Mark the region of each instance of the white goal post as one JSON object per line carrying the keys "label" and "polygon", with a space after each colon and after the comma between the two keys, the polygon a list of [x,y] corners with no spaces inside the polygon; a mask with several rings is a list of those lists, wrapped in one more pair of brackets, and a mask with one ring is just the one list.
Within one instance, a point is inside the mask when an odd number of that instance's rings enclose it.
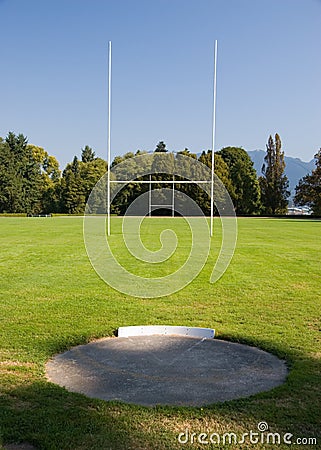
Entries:
{"label": "white goal post", "polygon": [[[149,216],[151,216],[152,207],[171,208],[173,218],[175,214],[175,205],[174,200],[175,184],[188,183],[194,183],[201,184],[210,182],[207,180],[176,180],[173,173],[173,180],[151,180],[151,176],[149,180],[131,180],[130,183],[149,183]],[[107,230],[107,235],[110,236],[111,232],[110,209],[111,204],[110,187],[111,183],[128,184],[129,180],[111,180],[110,176],[111,160],[111,99],[112,57],[112,42],[109,40],[108,57],[108,124],[107,147]],[[214,47],[214,64],[213,87],[213,99],[212,138],[211,185],[210,206],[210,236],[213,237],[214,199],[214,179],[215,163],[214,159],[215,147],[216,123],[216,101],[217,79],[217,57],[218,45],[217,40],[215,40]],[[154,205],[152,204],[151,199],[152,185],[153,183],[160,184],[172,184],[172,204]]]}

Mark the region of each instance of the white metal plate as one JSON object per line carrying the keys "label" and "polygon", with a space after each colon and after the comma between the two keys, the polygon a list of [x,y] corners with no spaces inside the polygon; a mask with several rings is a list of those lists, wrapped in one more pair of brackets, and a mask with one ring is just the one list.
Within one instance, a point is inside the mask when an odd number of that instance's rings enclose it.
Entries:
{"label": "white metal plate", "polygon": [[158,325],[154,326],[136,326],[120,327],[118,330],[118,337],[142,336],[145,335],[177,335],[210,339],[213,339],[215,335],[215,330],[208,328],[191,327],[179,326],[165,326]]}

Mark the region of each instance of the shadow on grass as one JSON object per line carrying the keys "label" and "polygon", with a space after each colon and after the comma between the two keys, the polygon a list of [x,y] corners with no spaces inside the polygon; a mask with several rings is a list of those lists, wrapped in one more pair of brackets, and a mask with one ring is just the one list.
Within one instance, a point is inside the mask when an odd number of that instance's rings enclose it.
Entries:
{"label": "shadow on grass", "polygon": [[34,383],[28,386],[16,388],[10,392],[6,400],[2,402],[2,412],[0,422],[1,437],[4,443],[17,442],[27,442],[34,445],[38,449],[62,450],[91,449],[103,450],[112,449],[136,449],[143,448],[140,444],[148,440],[142,431],[131,422],[132,415],[126,406],[115,403],[108,403],[98,400],[92,400],[78,394],[69,393],[65,389],[44,381]]}
{"label": "shadow on grass", "polygon": [[[321,439],[320,423],[321,419],[321,365],[319,356],[311,357],[271,343],[247,339],[244,343],[257,346],[286,358],[291,368],[286,383],[272,390],[248,398],[210,405],[202,408],[161,406],[153,408],[148,408],[87,398],[81,394],[71,393],[60,387],[42,380],[22,384],[18,387],[8,388],[4,396],[0,396],[0,435],[4,443],[17,442],[28,442],[38,449],[53,450],[114,450],[201,449],[205,446],[189,442],[183,446],[178,444],[177,435],[187,429],[191,432],[200,433],[209,431],[218,433],[235,432],[239,436],[251,430],[257,431],[257,424],[263,421],[267,422],[272,433],[291,433],[295,437],[316,437],[319,446]],[[206,448],[236,448],[221,446],[212,447],[207,445]],[[267,448],[257,444],[256,448]],[[238,448],[251,448],[240,445]],[[277,448],[290,448],[282,445]]]}

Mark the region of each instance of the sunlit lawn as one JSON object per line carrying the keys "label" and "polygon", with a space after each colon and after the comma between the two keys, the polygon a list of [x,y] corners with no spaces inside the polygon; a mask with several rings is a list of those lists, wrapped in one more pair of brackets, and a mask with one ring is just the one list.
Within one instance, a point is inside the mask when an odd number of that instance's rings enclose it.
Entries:
{"label": "sunlit lawn", "polygon": [[[223,278],[213,285],[208,282],[219,246],[220,231],[218,221],[209,260],[200,275],[184,289],[170,296],[157,299],[138,299],[116,292],[101,280],[91,266],[84,247],[82,231],[83,222],[81,217],[30,218],[4,218],[0,219],[1,252],[0,257],[0,335],[0,372],[1,380],[0,403],[0,442],[28,442],[42,449],[169,449],[182,448],[177,439],[178,434],[188,429],[192,432],[234,432],[240,435],[251,430],[256,431],[258,422],[267,421],[271,432],[292,433],[295,437],[316,437],[321,447],[321,294],[321,222],[316,220],[242,218],[238,220],[238,241],[234,258]],[[245,399],[201,408],[141,407],[90,399],[49,383],[45,379],[44,364],[54,354],[97,337],[112,335],[118,327],[137,324],[160,324],[198,326],[215,328],[217,337],[257,345],[285,359],[290,369],[287,382],[274,390]],[[144,221],[144,242],[154,250],[161,230],[174,226],[179,236],[187,240],[183,219],[152,219]],[[120,218],[113,218],[112,245],[121,254]],[[173,266],[185,255],[184,244],[173,258]],[[211,448],[197,443],[184,445],[184,448]],[[250,448],[248,444],[236,448]],[[254,448],[267,448],[258,444]]]}

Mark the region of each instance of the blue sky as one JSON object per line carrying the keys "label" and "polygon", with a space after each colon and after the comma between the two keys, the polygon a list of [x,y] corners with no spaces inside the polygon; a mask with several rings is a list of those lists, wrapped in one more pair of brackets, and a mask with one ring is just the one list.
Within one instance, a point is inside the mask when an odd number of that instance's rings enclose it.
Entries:
{"label": "blue sky", "polygon": [[112,106],[112,156],[130,151],[153,150],[160,139],[165,141],[169,150],[177,151],[186,147],[195,153],[211,148],[213,57],[214,40],[218,39],[217,118],[216,151],[225,146],[241,146],[247,150],[264,149],[269,134],[280,133],[285,154],[309,161],[321,146],[321,0],[53,0],[0,0],[0,48],[1,52],[0,93],[0,136],[5,137],[9,130],[27,135],[30,143],[41,146],[59,159],[62,169],[86,145],[92,146],[98,156],[106,157],[107,137],[107,105],[108,41],[113,41]]}

